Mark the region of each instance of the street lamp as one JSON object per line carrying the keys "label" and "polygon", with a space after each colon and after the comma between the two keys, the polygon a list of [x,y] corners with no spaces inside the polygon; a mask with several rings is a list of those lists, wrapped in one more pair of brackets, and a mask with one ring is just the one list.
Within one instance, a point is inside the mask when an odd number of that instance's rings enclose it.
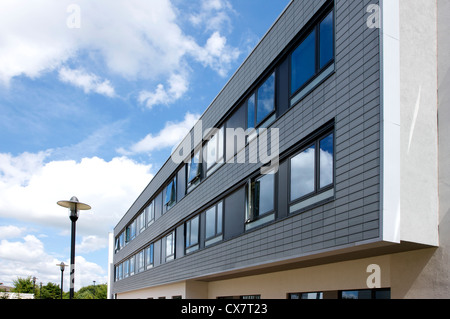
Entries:
{"label": "street lamp", "polygon": [[71,244],[70,279],[70,299],[73,299],[74,294],[75,260],[75,240],[76,226],[76,222],[79,216],[79,210],[88,210],[92,208],[88,205],[78,201],[77,197],[73,196],[69,201],[58,201],[57,204],[63,207],[68,208],[70,212],[69,217],[72,222],[71,233]]}
{"label": "street lamp", "polygon": [[66,266],[64,263],[64,262],[59,263],[61,264],[56,264],[56,266],[59,266],[61,271],[61,299],[63,299],[63,273]]}

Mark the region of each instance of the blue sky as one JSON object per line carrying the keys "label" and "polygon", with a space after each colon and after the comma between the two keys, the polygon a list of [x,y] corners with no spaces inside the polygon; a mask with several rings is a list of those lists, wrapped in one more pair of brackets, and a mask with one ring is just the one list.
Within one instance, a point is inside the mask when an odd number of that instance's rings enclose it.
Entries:
{"label": "blue sky", "polygon": [[[55,264],[63,261],[69,264],[70,248],[70,222],[67,211],[56,205],[57,201],[75,196],[92,206],[92,211],[82,212],[77,224],[77,272],[75,289],[97,282],[102,283],[107,281],[108,234],[170,155],[172,149],[189,130],[291,0],[120,0],[116,1],[100,0],[1,0],[0,8],[0,281],[8,285],[17,277],[36,276],[39,282],[60,282],[60,272]],[[67,271],[65,287],[69,288]]]}

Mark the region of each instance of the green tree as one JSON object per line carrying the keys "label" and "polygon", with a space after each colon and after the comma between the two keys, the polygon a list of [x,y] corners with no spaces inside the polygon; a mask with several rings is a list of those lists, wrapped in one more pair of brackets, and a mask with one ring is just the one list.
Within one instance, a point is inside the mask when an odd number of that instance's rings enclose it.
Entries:
{"label": "green tree", "polygon": [[14,279],[13,284],[14,288],[12,290],[12,292],[19,293],[35,293],[33,290],[33,284],[32,277],[30,276],[26,278],[22,278],[18,277],[15,281]]}
{"label": "green tree", "polygon": [[42,289],[40,289],[40,299],[60,299],[61,293],[61,291],[60,286],[50,282],[46,284],[48,285],[42,287]]}
{"label": "green tree", "polygon": [[107,285],[105,284],[102,284],[98,285],[92,285],[84,287],[83,287],[75,293],[75,299],[106,299],[107,293]]}

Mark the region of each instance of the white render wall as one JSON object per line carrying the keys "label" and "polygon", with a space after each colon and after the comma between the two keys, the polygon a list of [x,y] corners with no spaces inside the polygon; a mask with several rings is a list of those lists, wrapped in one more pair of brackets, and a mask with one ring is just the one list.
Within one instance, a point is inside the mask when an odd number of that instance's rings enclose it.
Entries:
{"label": "white render wall", "polygon": [[438,246],[438,216],[439,212],[438,199],[438,165],[437,88],[437,12],[436,1],[410,0],[400,0],[400,122],[400,152],[401,178],[400,189],[401,223],[400,236],[402,240]]}
{"label": "white render wall", "polygon": [[383,130],[382,190],[383,214],[383,240],[398,243],[402,241],[412,242],[434,246],[439,246],[438,225],[439,208],[438,201],[438,176],[437,101],[437,11],[436,1],[410,0],[382,0],[381,5],[382,24],[381,28],[382,80],[383,112],[382,116]]}

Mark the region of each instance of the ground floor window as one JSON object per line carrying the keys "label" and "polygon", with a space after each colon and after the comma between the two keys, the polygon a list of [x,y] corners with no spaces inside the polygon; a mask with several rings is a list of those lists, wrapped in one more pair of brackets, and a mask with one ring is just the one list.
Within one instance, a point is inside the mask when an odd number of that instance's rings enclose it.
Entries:
{"label": "ground floor window", "polygon": [[363,289],[331,291],[307,292],[288,293],[287,296],[288,299],[390,299],[390,288],[384,288],[382,289]]}
{"label": "ground floor window", "polygon": [[390,299],[390,289],[364,289],[362,290],[350,290],[340,291],[339,294],[339,299]]}

